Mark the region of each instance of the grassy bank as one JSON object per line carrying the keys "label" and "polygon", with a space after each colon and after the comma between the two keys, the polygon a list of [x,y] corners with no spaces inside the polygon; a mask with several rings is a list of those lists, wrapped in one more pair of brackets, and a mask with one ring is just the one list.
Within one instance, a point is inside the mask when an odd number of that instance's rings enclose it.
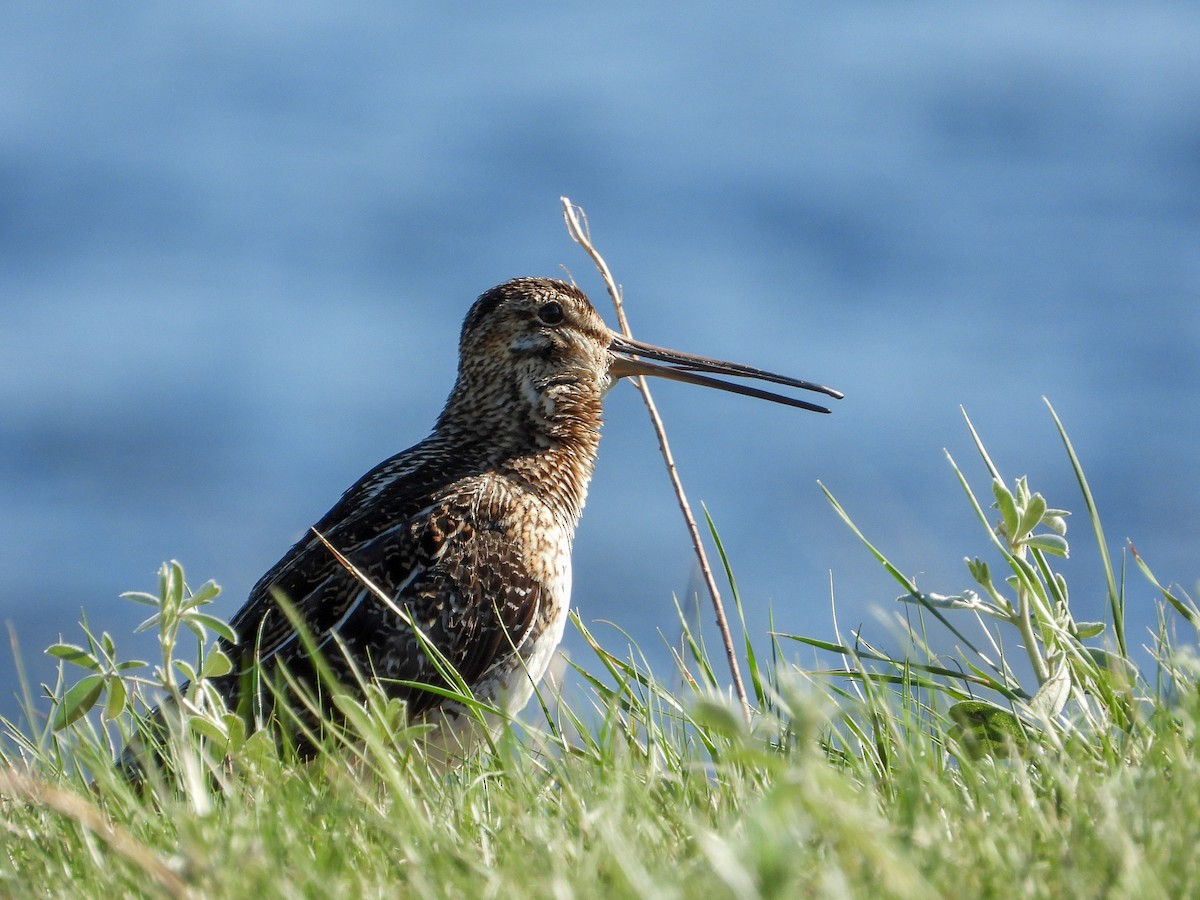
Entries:
{"label": "grassy bank", "polygon": [[[877,652],[864,635],[749,635],[744,648],[756,710],[748,724],[698,637],[687,632],[670,690],[636,659],[603,650],[578,621],[595,655],[578,663],[576,699],[563,700],[546,688],[520,728],[507,729],[490,752],[449,773],[432,772],[397,707],[377,695],[341,701],[346,724],[328,727],[318,759],[304,764],[279,751],[265,732],[247,733],[204,688],[204,678],[227,665],[209,639],[224,626],[204,613],[214,588],[187,589],[178,565],[165,566],[157,592],[132,598],[147,605],[164,654],[153,666],[116,658],[104,634],[51,648],[64,664],[44,726],[6,723],[8,741],[0,774],[0,894],[96,897],[130,894],[227,897],[466,896],[742,897],[845,896],[1194,896],[1200,893],[1200,769],[1195,744],[1200,718],[1195,641],[1200,612],[1183,591],[1162,586],[1130,550],[1132,589],[1112,563],[1086,479],[1064,432],[1062,440],[1082,490],[1071,538],[1100,542],[1110,611],[1105,623],[1077,621],[1055,561],[1069,553],[1066,510],[1053,508],[1022,479],[1005,479],[978,441],[982,491],[950,460],[981,523],[978,556],[969,557],[961,593],[924,594],[864,537],[865,549],[894,575],[913,624],[903,659]],[[185,726],[166,751],[174,770],[135,790],[111,762],[144,710],[140,697],[151,687],[174,696]],[[1153,672],[1134,668],[1124,628],[1125,595],[1157,594],[1163,610]],[[802,669],[789,660],[815,647],[829,665],[820,672]],[[954,651],[936,653],[926,646],[931,633],[948,636]]]}

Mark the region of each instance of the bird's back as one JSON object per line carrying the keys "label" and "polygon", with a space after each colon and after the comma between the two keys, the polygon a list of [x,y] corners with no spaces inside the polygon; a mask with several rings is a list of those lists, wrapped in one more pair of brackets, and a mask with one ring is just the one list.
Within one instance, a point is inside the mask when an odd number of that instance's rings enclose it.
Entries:
{"label": "bird's back", "polygon": [[309,652],[276,598],[283,596],[292,607],[333,673],[342,681],[353,682],[352,663],[361,675],[377,679],[389,695],[406,701],[410,716],[420,716],[441,705],[441,695],[407,683],[449,687],[428,647],[448,661],[479,699],[513,713],[525,703],[561,637],[570,593],[570,544],[574,525],[541,499],[538,491],[481,448],[445,447],[435,436],[371,469],[254,587],[248,601],[232,621],[239,643],[226,649],[235,657],[235,670],[216,683],[231,704],[270,699],[243,696],[251,668],[268,675],[282,663],[297,677],[314,682]]}

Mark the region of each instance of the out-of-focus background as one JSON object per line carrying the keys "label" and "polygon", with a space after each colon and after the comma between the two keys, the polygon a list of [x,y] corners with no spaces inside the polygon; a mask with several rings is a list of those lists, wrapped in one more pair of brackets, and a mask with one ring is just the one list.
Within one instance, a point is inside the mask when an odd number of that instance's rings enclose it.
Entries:
{"label": "out-of-focus background", "polygon": [[[259,575],[366,469],[426,435],[452,383],[460,319],[477,293],[513,275],[571,273],[609,315],[598,278],[564,231],[557,198],[564,193],[587,209],[595,238],[624,286],[635,333],[645,340],[767,367],[837,386],[848,395],[827,418],[674,384],[656,388],[690,494],[713,512],[734,565],[752,630],[761,641],[771,609],[779,629],[831,638],[830,575],[841,621],[886,642],[898,589],[830,510],[815,482],[821,478],[879,546],[926,589],[949,594],[971,585],[961,558],[987,546],[943,453],[947,447],[986,497],[989,487],[958,410],[964,405],[1008,479],[1027,473],[1054,507],[1083,508],[1042,396],[1055,403],[1087,468],[1114,552],[1130,537],[1161,579],[1193,586],[1200,574],[1200,8],[1191,3],[1067,3],[783,4],[736,9],[726,4],[534,4],[486,12],[431,3],[6,4],[0,15],[0,619],[11,623],[33,682],[52,677],[40,650],[60,635],[77,640],[80,610],[126,654],[153,655],[153,643],[129,633],[145,610],[116,599],[121,590],[151,589],[160,560],[179,558],[195,584],[214,577],[226,590],[215,611],[231,615]],[[601,457],[575,550],[575,602],[585,620],[618,623],[667,671],[662,640],[677,633],[673,593],[687,603],[697,587],[690,550],[635,391],[625,385],[611,394]],[[1081,619],[1105,617],[1104,586],[1084,515],[1075,515],[1068,573]],[[1144,643],[1155,593],[1130,566],[1131,643]],[[16,668],[0,650],[0,713],[15,715]]]}

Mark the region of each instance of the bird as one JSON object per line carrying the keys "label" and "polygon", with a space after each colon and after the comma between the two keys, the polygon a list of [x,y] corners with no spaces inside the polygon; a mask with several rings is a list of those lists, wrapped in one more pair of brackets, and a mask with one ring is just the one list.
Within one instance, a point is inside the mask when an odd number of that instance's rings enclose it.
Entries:
{"label": "bird", "polygon": [[[255,585],[230,623],[237,639],[219,641],[234,667],[211,682],[232,709],[267,718],[282,694],[262,685],[284,668],[291,683],[315,687],[319,679],[314,651],[337,680],[346,685],[378,684],[387,698],[403,701],[408,722],[430,724],[429,756],[453,765],[476,752],[486,732],[525,707],[563,638],[572,586],[571,550],[599,448],[605,394],[621,378],[651,375],[724,390],[824,413],[828,407],[709,376],[719,374],[770,382],[841,399],[833,388],[752,368],[642,343],[609,328],[580,288],[557,279],[524,276],[488,289],[471,305],[461,328],[457,379],[429,437],[371,468]],[[446,696],[457,683],[490,711],[483,726],[462,702]],[[292,734],[291,739],[301,753],[313,751],[312,738]]]}

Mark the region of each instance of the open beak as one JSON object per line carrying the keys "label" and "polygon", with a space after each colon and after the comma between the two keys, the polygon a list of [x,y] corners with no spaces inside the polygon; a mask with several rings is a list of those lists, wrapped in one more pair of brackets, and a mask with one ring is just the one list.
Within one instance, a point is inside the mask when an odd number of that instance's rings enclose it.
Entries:
{"label": "open beak", "polygon": [[[824,394],[835,399],[841,399],[844,395],[837,390],[818,384],[788,377],[740,364],[712,359],[654,346],[614,333],[610,347],[611,358],[610,376],[613,381],[622,377],[651,375],[741,394],[816,412],[829,413],[829,409],[820,405],[742,384],[727,382],[698,373],[711,373],[760,380]],[[667,365],[659,365],[645,360],[657,360]]]}

